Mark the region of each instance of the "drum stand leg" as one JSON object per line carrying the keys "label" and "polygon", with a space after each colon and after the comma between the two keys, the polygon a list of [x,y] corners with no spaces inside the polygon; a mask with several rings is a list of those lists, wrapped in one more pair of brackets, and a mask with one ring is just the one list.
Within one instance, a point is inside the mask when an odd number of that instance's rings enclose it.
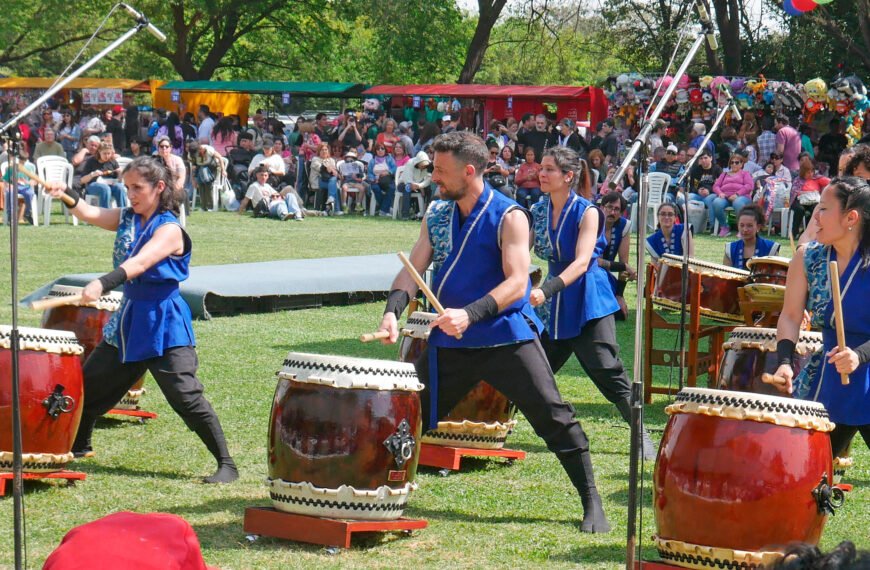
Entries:
{"label": "drum stand leg", "polygon": [[480,449],[453,447],[422,443],[418,465],[456,471],[460,469],[462,457],[498,457],[507,459],[509,463],[526,458],[526,452],[508,449]]}
{"label": "drum stand leg", "polygon": [[[72,485],[77,481],[86,479],[86,473],[65,470],[46,473],[32,473],[26,472],[22,474],[22,480],[29,480],[56,479],[62,479],[66,480],[68,486]],[[13,479],[13,473],[9,472],[0,472],[0,497],[5,496],[8,483]]]}
{"label": "drum stand leg", "polygon": [[107,414],[120,415],[138,418],[143,421],[145,420],[154,419],[158,417],[157,413],[150,412],[143,410],[137,410],[119,409],[113,408],[108,411]]}
{"label": "drum stand leg", "polygon": [[395,520],[373,521],[364,521],[326,518],[289,513],[277,510],[271,507],[250,507],[245,510],[244,531],[247,533],[301,542],[344,548],[350,548],[352,538],[355,533],[390,532],[400,532],[409,533],[414,530],[425,529],[429,523],[425,520],[401,518]]}

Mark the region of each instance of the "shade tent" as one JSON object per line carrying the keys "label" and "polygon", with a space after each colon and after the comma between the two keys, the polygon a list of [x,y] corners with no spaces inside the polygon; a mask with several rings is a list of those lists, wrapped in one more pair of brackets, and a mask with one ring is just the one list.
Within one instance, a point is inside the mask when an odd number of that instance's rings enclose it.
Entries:
{"label": "shade tent", "polygon": [[[124,91],[143,92],[150,92],[149,81],[129,79],[103,78],[80,78],[73,79],[64,89],[120,89]],[[34,77],[6,77],[0,79],[0,89],[48,89],[58,81],[56,78]]]}
{"label": "shade tent", "polygon": [[[569,118],[594,124],[607,118],[608,102],[602,89],[596,87],[580,86],[480,85],[476,84],[426,84],[422,85],[377,85],[366,90],[361,94],[366,97],[374,96],[411,98],[417,96],[422,98],[441,97],[479,100],[484,114],[484,126],[493,118],[502,119],[508,117],[520,118],[527,113],[543,113],[547,111],[547,104],[555,105],[557,118]],[[397,106],[394,98],[393,106]]]}
{"label": "shade tent", "polygon": [[[191,112],[195,115],[200,105],[207,105],[211,112],[225,115],[239,115],[242,124],[247,124],[251,95],[246,93],[205,91],[178,91],[178,101],[172,101],[173,90],[166,90],[162,88],[168,83],[161,81],[152,80],[152,101],[155,108],[173,110],[181,116],[186,112]],[[172,83],[183,83],[174,80]]]}
{"label": "shade tent", "polygon": [[355,83],[318,82],[267,81],[171,81],[159,87],[160,90],[165,90],[185,92],[193,91],[204,92],[226,92],[260,94],[275,94],[288,93],[292,96],[344,98],[358,98],[365,89],[366,85]]}

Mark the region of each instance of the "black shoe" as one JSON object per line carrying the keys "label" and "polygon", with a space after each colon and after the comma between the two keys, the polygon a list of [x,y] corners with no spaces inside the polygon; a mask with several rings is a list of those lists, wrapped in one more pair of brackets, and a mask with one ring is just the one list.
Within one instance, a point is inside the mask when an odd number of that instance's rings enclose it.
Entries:
{"label": "black shoe", "polygon": [[95,457],[96,453],[90,448],[86,448],[79,450],[73,450],[72,452],[75,459],[78,459]]}

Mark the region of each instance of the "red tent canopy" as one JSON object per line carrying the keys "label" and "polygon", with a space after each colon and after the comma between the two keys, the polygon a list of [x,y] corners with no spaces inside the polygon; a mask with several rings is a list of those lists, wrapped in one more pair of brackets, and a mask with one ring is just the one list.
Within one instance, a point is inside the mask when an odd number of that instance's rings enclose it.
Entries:
{"label": "red tent canopy", "polygon": [[483,101],[487,122],[490,118],[519,117],[527,113],[539,113],[545,110],[544,103],[553,103],[557,105],[557,118],[572,118],[579,121],[589,121],[592,125],[607,118],[608,102],[601,88],[585,86],[544,86],[510,85],[448,84],[424,84],[422,85],[376,85],[364,91],[362,96],[427,97],[448,97],[477,99]]}

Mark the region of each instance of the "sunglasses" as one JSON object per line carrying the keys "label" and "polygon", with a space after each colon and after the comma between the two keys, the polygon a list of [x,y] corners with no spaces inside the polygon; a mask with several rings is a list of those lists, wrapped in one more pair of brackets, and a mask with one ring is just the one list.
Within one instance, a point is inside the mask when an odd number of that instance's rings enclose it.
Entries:
{"label": "sunglasses", "polygon": [[729,165],[738,165],[742,164],[741,161],[737,160],[733,161],[730,161]]}
{"label": "sunglasses", "polygon": [[171,145],[165,144],[162,144],[158,145],[158,148],[171,148]]}

